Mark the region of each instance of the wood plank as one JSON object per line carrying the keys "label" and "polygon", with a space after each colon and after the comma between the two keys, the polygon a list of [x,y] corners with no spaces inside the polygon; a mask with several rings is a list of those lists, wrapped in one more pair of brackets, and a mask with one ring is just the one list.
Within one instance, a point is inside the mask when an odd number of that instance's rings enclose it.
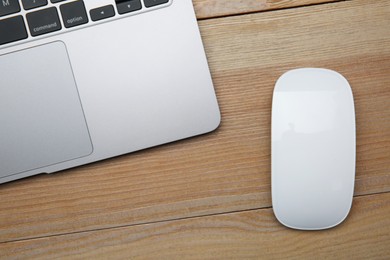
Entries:
{"label": "wood plank", "polygon": [[200,23],[222,113],[223,119],[221,127],[213,133],[202,136],[52,175],[35,177],[0,186],[0,242],[144,223],[226,212],[266,207],[270,207],[270,118],[272,91],[276,79],[286,70],[302,66],[325,67],[337,70],[348,78],[355,94],[357,118],[357,177],[355,195],[390,191],[390,47],[390,1],[358,0],[302,8],[204,21]]}
{"label": "wood plank", "polygon": [[340,1],[338,0],[232,0],[227,1],[225,0],[193,0],[193,2],[198,19],[202,19],[216,17],[257,12],[261,11],[265,11],[281,9],[295,7],[326,3]]}
{"label": "wood plank", "polygon": [[308,231],[297,231],[286,228],[279,224],[274,217],[271,209],[266,209],[174,221],[75,234],[8,243],[0,243],[1,258],[8,259],[54,259],[58,258],[67,259],[122,259],[225,259],[325,259],[386,259],[390,254],[390,192],[378,195],[374,195],[355,198],[353,208],[347,220],[338,227],[328,230],[316,232]]}

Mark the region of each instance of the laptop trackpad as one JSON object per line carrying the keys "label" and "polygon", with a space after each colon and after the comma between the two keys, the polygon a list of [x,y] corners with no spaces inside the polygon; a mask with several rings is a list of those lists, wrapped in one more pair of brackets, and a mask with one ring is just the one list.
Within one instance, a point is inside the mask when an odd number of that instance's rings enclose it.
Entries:
{"label": "laptop trackpad", "polygon": [[23,172],[32,170],[86,156],[92,153],[92,146],[70,63],[65,45],[61,42],[53,43],[1,56],[0,57],[0,178]]}

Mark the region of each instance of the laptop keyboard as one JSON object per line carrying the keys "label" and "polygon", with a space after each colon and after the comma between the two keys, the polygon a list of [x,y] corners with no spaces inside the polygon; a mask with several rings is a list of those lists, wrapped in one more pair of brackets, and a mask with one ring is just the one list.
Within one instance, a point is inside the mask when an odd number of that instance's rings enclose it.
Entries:
{"label": "laptop keyboard", "polygon": [[157,8],[167,6],[171,0],[112,0],[112,4],[109,4],[88,9],[83,0],[72,1],[66,0],[0,0],[0,46],[17,42],[31,38],[43,37],[45,35],[50,35],[56,32],[65,32],[75,28],[114,19],[126,15],[136,14],[144,11],[153,10]]}

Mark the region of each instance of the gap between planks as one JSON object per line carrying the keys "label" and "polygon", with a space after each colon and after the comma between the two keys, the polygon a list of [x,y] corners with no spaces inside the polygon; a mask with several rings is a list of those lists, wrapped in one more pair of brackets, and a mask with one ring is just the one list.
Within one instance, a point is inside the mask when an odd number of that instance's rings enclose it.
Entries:
{"label": "gap between planks", "polygon": [[[125,225],[121,225],[104,228],[93,229],[73,232],[69,232],[50,235],[44,236],[39,236],[28,238],[17,239],[6,241],[0,242],[0,245],[5,244],[21,242],[26,241],[31,241],[40,239],[58,237],[71,235],[92,233],[94,232],[114,230],[123,228],[136,227],[147,225],[160,224],[186,220],[195,220],[201,218],[208,217],[223,216],[227,216],[239,213],[250,212],[254,211],[267,210],[272,209],[272,206],[267,206],[269,207],[251,208],[252,209],[239,210],[208,214],[193,216],[176,218],[163,220],[140,223]],[[375,193],[356,195],[354,195],[353,199],[359,198],[382,195],[390,192],[375,192]]]}

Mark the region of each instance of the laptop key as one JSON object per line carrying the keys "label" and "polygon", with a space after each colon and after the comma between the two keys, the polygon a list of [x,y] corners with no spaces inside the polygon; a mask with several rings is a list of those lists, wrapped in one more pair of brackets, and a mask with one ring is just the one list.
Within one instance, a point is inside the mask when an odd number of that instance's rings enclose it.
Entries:
{"label": "laptop key", "polygon": [[19,12],[20,11],[20,7],[19,2],[18,0],[0,0],[0,17],[3,16]]}
{"label": "laptop key", "polygon": [[43,6],[47,5],[48,4],[47,0],[22,0],[22,3],[25,10],[28,10]]}
{"label": "laptop key", "polygon": [[77,1],[61,5],[60,7],[61,13],[63,20],[65,28],[69,28],[88,23],[88,19],[84,3],[82,0],[78,0],[80,1]]}
{"label": "laptop key", "polygon": [[116,14],[112,5],[108,5],[106,6],[105,6],[97,8],[90,10],[90,14],[92,21],[97,21],[111,17],[112,17]]}
{"label": "laptop key", "polygon": [[9,19],[0,20],[0,45],[1,45],[14,42],[20,40],[25,39],[28,37],[24,22],[22,16],[15,16],[17,17],[7,18]]}
{"label": "laptop key", "polygon": [[119,14],[123,14],[128,13],[142,9],[142,6],[140,0],[132,0],[128,1],[120,0],[116,0],[116,3],[118,11]]}
{"label": "laptop key", "polygon": [[157,5],[164,4],[169,2],[169,0],[144,0],[144,2],[145,6],[149,8],[150,7],[156,6]]}
{"label": "laptop key", "polygon": [[57,10],[55,7],[50,7],[52,8],[49,8],[29,13],[26,16],[29,27],[30,32],[33,37],[56,31],[61,30],[61,26]]}

